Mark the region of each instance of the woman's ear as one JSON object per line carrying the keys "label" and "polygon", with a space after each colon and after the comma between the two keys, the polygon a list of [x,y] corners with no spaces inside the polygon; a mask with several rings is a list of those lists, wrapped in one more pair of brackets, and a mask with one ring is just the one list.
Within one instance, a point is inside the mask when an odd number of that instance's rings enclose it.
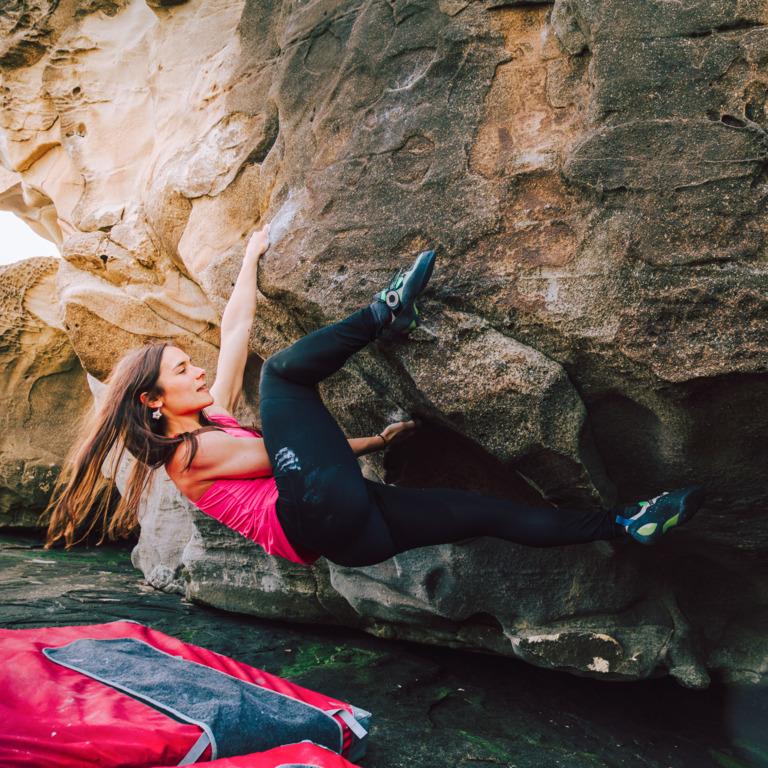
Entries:
{"label": "woman's ear", "polygon": [[162,407],[162,402],[157,399],[150,399],[147,392],[141,393],[139,398],[142,403],[148,407],[153,409]]}

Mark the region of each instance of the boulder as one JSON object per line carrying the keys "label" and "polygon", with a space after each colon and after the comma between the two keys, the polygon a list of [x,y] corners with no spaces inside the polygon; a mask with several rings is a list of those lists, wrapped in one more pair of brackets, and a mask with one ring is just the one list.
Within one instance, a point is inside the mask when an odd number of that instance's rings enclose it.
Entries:
{"label": "boulder", "polygon": [[312,0],[304,3],[131,0],[32,5],[24,1],[0,12],[7,39],[0,50],[0,156],[10,193],[0,203],[35,222],[63,247],[58,286],[64,327],[85,370],[102,380],[119,353],[155,336],[181,343],[209,370],[215,369],[219,318],[235,280],[249,232],[271,221],[272,245],[259,266],[259,291],[242,417],[254,423],[260,361],[302,335],[361,307],[422,247],[436,248],[440,258],[423,306],[424,325],[409,340],[371,346],[322,386],[326,403],[350,436],[374,433],[400,415],[420,414],[426,426],[414,441],[367,460],[366,471],[389,483],[463,487],[537,504],[592,506],[630,503],[694,481],[706,484],[709,502],[696,520],[652,549],[610,544],[537,552],[491,540],[409,553],[374,568],[350,570],[321,563],[307,570],[275,562],[164,491],[148,499],[136,561],[152,583],[211,605],[272,617],[347,623],[381,634],[515,655],[540,665],[605,679],[635,679],[668,672],[686,685],[704,686],[710,674],[757,683],[765,680],[767,491],[760,470],[766,459],[768,374],[766,209],[768,14],[761,3],[568,0],[548,2]]}

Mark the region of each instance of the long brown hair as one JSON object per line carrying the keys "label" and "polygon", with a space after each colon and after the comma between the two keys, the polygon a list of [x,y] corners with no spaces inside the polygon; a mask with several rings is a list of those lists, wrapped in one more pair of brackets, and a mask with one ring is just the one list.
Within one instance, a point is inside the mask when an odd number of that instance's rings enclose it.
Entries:
{"label": "long brown hair", "polygon": [[[200,412],[201,429],[171,437],[164,435],[164,419],[152,419],[152,410],[140,400],[140,395],[146,391],[148,401],[162,395],[158,385],[161,359],[168,342],[154,342],[134,351],[123,358],[115,367],[107,380],[107,389],[101,404],[84,426],[58,480],[47,512],[51,513],[46,542],[48,547],[62,537],[68,547],[87,537],[96,527],[101,535],[99,543],[107,536],[111,539],[128,536],[137,526],[140,501],[150,482],[153,471],[167,463],[182,443],[187,449],[186,470],[192,462],[197,450],[197,434],[220,427]],[[112,514],[112,498],[117,470],[127,450],[136,459],[129,475],[125,493]]]}

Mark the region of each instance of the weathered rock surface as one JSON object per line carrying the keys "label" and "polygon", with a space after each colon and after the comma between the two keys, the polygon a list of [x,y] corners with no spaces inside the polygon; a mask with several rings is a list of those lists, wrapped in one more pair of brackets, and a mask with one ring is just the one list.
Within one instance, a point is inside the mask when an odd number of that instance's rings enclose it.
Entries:
{"label": "weathered rock surface", "polygon": [[75,429],[92,402],[85,375],[58,318],[55,291],[58,259],[40,257],[0,267],[0,368],[2,379],[0,386],[0,526],[34,527],[47,504],[64,458],[71,446]]}
{"label": "weathered rock surface", "polygon": [[[25,27],[16,10],[0,12],[7,39],[0,50],[1,206],[13,208],[63,244],[58,296],[67,332],[88,373],[102,379],[119,353],[151,336],[178,339],[205,367],[215,366],[219,314],[233,286],[248,231],[271,220],[274,243],[262,260],[248,384],[255,382],[259,361],[302,334],[358,308],[421,246],[436,247],[441,255],[424,308],[426,324],[410,341],[368,349],[323,387],[329,407],[350,434],[372,433],[401,413],[418,413],[428,425],[412,443],[371,461],[370,470],[391,483],[461,486],[537,503],[588,505],[636,500],[694,480],[706,483],[710,501],[699,519],[652,551],[606,544],[539,553],[489,540],[409,554],[374,569],[297,568],[270,560],[235,536],[190,511],[176,534],[166,533],[176,502],[149,503],[136,560],[153,583],[221,607],[267,615],[355,624],[375,633],[488,649],[581,674],[626,679],[669,671],[686,685],[706,685],[708,672],[754,682],[764,680],[768,641],[765,479],[768,378],[766,200],[768,68],[768,11],[763,3],[570,0],[547,2],[324,0],[303,3],[191,0],[183,2],[72,2],[30,7]],[[242,412],[253,419],[258,399],[252,386]]]}

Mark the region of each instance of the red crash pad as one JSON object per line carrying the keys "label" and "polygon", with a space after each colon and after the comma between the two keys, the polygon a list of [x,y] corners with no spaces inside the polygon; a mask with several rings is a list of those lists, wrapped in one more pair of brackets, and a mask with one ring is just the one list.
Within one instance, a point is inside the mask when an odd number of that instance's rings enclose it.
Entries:
{"label": "red crash pad", "polygon": [[[44,656],[43,649],[60,647],[82,638],[96,639],[135,638],[168,654],[209,667],[241,680],[275,691],[326,711],[345,710],[351,714],[355,709],[350,705],[303,688],[280,678],[211,651],[184,642],[130,621],[119,621],[101,625],[0,631],[0,767],[5,768],[83,768],[88,765],[103,768],[148,768],[178,765],[201,736],[201,729],[193,724],[179,721],[131,696],[74,670],[58,665]],[[283,760],[282,747],[248,756],[211,761],[210,745],[197,761],[218,768],[265,768],[298,763],[293,757]],[[315,757],[298,762],[323,768],[348,768],[351,764],[330,750],[303,743],[290,748]],[[342,754],[348,757],[354,738],[346,723],[336,714],[343,736]],[[276,753],[282,762],[269,762],[272,751]]]}

